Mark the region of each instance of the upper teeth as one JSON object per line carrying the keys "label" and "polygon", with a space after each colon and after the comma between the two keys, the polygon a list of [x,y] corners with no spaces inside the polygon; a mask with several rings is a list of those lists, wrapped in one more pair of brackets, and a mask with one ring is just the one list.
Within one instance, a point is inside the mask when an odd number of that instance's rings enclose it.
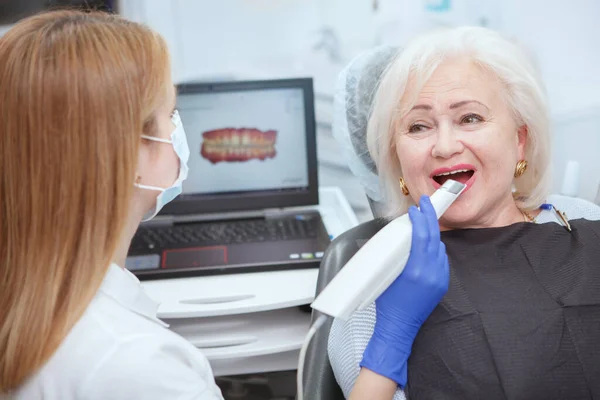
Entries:
{"label": "upper teeth", "polygon": [[465,169],[461,169],[463,170],[457,170],[449,172],[442,173],[435,175],[438,176],[444,176],[459,173],[465,172],[469,172],[471,170]]}

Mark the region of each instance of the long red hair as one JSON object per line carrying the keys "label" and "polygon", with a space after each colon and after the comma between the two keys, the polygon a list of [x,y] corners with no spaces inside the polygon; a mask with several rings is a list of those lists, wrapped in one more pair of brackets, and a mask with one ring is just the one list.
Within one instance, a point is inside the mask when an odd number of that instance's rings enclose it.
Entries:
{"label": "long red hair", "polygon": [[161,37],[146,27],[109,14],[71,11],[55,11],[23,19],[0,39],[0,392],[6,392],[19,386],[48,360],[80,317],[99,288],[120,239],[133,190],[140,134],[152,123],[153,112],[164,100],[170,85],[168,48]]}

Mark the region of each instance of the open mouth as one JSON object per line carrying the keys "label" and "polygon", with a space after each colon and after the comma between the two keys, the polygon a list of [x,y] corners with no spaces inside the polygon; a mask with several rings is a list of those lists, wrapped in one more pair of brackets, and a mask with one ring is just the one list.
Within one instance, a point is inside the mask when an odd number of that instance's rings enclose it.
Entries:
{"label": "open mouth", "polygon": [[475,171],[471,169],[461,169],[457,170],[451,171],[437,174],[432,177],[434,181],[441,185],[443,185],[447,180],[451,179],[459,182],[465,184],[471,179]]}

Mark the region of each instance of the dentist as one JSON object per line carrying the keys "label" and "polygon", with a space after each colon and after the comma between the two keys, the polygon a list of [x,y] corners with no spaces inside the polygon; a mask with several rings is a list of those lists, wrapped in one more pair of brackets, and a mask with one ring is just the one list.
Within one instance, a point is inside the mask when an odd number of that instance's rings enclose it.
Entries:
{"label": "dentist", "polygon": [[57,11],[26,18],[0,38],[0,277],[0,398],[60,400],[79,399],[197,399],[208,400],[223,399],[206,358],[193,346],[170,330],[156,316],[158,305],[145,294],[136,278],[123,268],[131,239],[141,221],[153,218],[164,205],[181,193],[181,185],[187,174],[188,145],[175,104],[175,91],[171,78],[169,55],[164,39],[150,29],[109,14]]}

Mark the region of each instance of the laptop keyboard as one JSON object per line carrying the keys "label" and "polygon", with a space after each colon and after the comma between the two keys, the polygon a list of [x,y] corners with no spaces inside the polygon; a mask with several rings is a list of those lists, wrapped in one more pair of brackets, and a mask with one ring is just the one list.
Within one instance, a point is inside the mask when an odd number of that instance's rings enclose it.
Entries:
{"label": "laptop keyboard", "polygon": [[130,251],[136,252],[168,247],[174,245],[201,245],[243,243],[313,238],[317,236],[320,219],[295,219],[288,218],[284,219],[259,219],[219,222],[209,222],[174,225],[166,227],[140,227],[132,241]]}

